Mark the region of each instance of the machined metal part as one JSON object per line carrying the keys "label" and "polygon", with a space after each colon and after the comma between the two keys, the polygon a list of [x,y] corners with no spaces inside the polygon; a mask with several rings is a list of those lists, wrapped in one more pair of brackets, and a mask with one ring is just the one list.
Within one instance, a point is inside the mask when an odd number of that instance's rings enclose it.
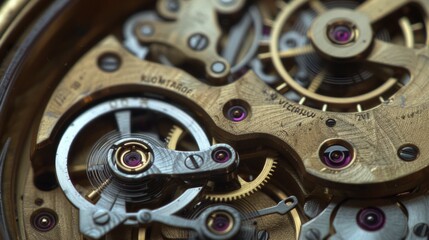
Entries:
{"label": "machined metal part", "polygon": [[[183,152],[171,150],[153,145],[143,137],[137,138],[123,138],[120,142],[116,142],[108,152],[107,162],[109,166],[114,172],[118,176],[124,179],[135,180],[141,180],[145,178],[167,176],[180,178],[186,181],[186,178],[193,179],[206,179],[217,174],[223,174],[231,172],[238,164],[238,160],[237,155],[233,149],[228,145],[224,144],[217,144],[210,147],[210,148],[195,152]],[[137,142],[147,147],[147,151],[151,153],[153,159],[147,162],[147,167],[140,172],[134,172],[132,171],[125,173],[116,167],[118,165],[113,158],[113,156],[117,150],[116,147],[123,142]],[[225,161],[219,162],[216,161],[213,155],[220,148],[227,150],[230,154]],[[194,160],[197,155],[202,160],[199,163]],[[187,159],[191,159],[189,164]]]}
{"label": "machined metal part", "polygon": [[[406,15],[398,21],[405,40],[405,45],[391,43],[387,35],[381,32],[376,32],[378,27],[373,26],[378,23],[371,20],[370,16],[376,12],[378,4],[383,4],[383,0],[374,4],[374,9],[365,7],[372,4],[361,4],[362,8],[353,2],[347,3],[342,1],[332,2],[312,1],[302,0],[283,5],[272,29],[272,37],[270,41],[270,52],[260,54],[259,57],[263,60],[271,59],[276,70],[285,82],[277,87],[283,92],[292,91],[299,94],[298,100],[290,99],[305,105],[331,111],[355,111],[360,112],[383,103],[394,90],[404,85],[404,76],[390,75],[384,68],[388,67],[393,69],[402,68],[408,75],[407,79],[415,77],[415,63],[419,50],[414,47],[413,38],[413,32],[408,30],[410,25]],[[376,68],[380,68],[387,79],[378,85],[366,88],[363,82],[375,74],[381,75],[377,73]],[[296,39],[286,39],[290,46],[284,49],[284,36],[295,32],[300,37]],[[382,56],[397,55],[408,56],[409,61],[399,61],[393,57],[389,59]],[[394,11],[407,4],[406,0],[400,2],[389,10]],[[353,92],[347,91],[347,84],[361,88],[360,91]],[[290,67],[284,62],[295,58],[298,66]],[[296,20],[294,14],[299,14],[299,22],[292,26],[287,22]],[[428,11],[425,1],[416,1],[424,10]],[[339,42],[332,38],[334,33],[339,40],[342,36],[345,42]],[[359,74],[352,76],[356,70]],[[365,66],[373,66],[367,70]],[[354,67],[348,67],[352,62]],[[304,12],[302,8],[309,8]],[[351,75],[347,81],[347,74]]]}
{"label": "machined metal part", "polygon": [[[219,29],[215,26],[214,22],[216,19],[215,15],[218,11],[224,13],[229,13],[237,11],[242,7],[245,1],[238,0],[231,4],[225,5],[220,3],[216,0],[212,0],[207,2],[193,1],[181,2],[182,6],[180,11],[174,13],[175,22],[154,22],[147,21],[141,22],[135,26],[135,33],[140,41],[146,43],[152,42],[165,44],[171,46],[179,46],[180,51],[190,58],[200,61],[205,65],[205,70],[210,78],[220,81],[228,75],[230,71],[230,65],[216,52],[216,48],[220,35]],[[162,3],[163,1],[159,1],[158,10],[161,14],[171,17],[169,11],[164,8],[168,5]],[[154,30],[153,34],[143,34],[140,29],[148,25],[153,26]],[[181,38],[177,39],[174,32],[179,29],[182,31]],[[213,67],[213,66],[222,65],[222,68]]]}
{"label": "machined metal part", "polygon": [[[68,158],[69,150],[77,134],[89,123],[95,119],[110,112],[116,112],[117,119],[122,116],[118,122],[118,128],[125,137],[130,131],[130,119],[128,113],[124,119],[124,111],[130,111],[130,109],[146,109],[162,113],[169,116],[182,124],[190,133],[195,138],[197,143],[201,149],[208,149],[210,145],[206,137],[204,132],[198,124],[183,111],[169,104],[164,103],[158,100],[142,98],[121,98],[102,103],[88,110],[75,119],[69,126],[63,135],[58,148],[56,162],[56,170],[59,183],[68,198],[75,206],[81,210],[81,216],[88,212],[84,209],[93,209],[94,205],[83,197],[71,183],[68,167]],[[131,141],[139,141],[148,146],[155,158],[151,167],[150,173],[141,173],[141,176],[137,175],[124,174],[117,170],[116,173],[125,178],[132,178],[141,177],[155,173],[168,172],[172,174],[179,173],[174,168],[178,166],[184,170],[184,161],[177,161],[178,165],[170,165],[172,160],[170,155],[175,152],[171,150],[164,150],[149,139],[143,140],[140,138]],[[195,187],[187,190],[178,198],[170,203],[162,207],[160,211],[171,214],[180,210],[179,206],[182,206],[196,197],[201,192],[201,187]],[[114,224],[108,226],[112,227],[104,229],[106,230],[93,232],[92,229],[86,230],[89,226],[84,222],[80,225],[83,232],[89,236],[95,237],[96,236],[100,237],[106,233],[113,227],[123,222],[126,218],[117,217]],[[97,205],[103,206],[103,202],[107,201],[107,206],[111,204],[118,207],[119,212],[114,216],[120,216],[125,213],[124,205],[116,199],[113,203],[102,195]],[[213,161],[207,161],[211,159],[211,151],[205,153],[207,162],[203,167],[204,170],[206,165],[214,167]],[[235,151],[231,150],[231,157],[229,163],[235,163]],[[179,152],[173,158],[180,156],[185,159],[188,154]],[[107,164],[114,170],[114,161],[110,159]],[[163,164],[163,161],[171,162],[168,164]],[[130,221],[125,224],[134,224]],[[86,219],[86,217],[81,217],[81,219]],[[130,140],[125,138],[123,141]]]}
{"label": "machined metal part", "polygon": [[[240,186],[238,189],[228,191],[224,192],[210,192],[205,194],[205,197],[210,200],[224,202],[231,201],[246,197],[255,192],[261,189],[269,180],[273,174],[275,170],[277,164],[277,160],[272,157],[266,157],[262,169],[259,174],[250,181],[245,180],[238,175],[238,182]],[[167,145],[169,149],[175,149],[180,139],[184,138],[185,132],[181,127],[177,126],[173,126],[169,133],[167,141]],[[245,161],[241,161],[243,166]]]}
{"label": "machined metal part", "polygon": [[[149,48],[146,46],[142,46],[139,42],[134,33],[134,29],[136,25],[139,21],[146,20],[151,20],[156,21],[160,19],[157,16],[154,12],[143,12],[133,16],[127,20],[127,21],[124,26],[124,33],[123,33],[125,38],[124,42],[124,46],[128,49],[134,54],[138,57],[142,59],[145,59],[147,54],[148,54]],[[153,26],[149,25],[145,27],[147,28],[142,29],[144,32],[149,33],[152,31],[154,31]]]}
{"label": "machined metal part", "polygon": [[[109,38],[100,44],[80,61],[59,86],[52,99],[65,98],[60,106],[53,100],[48,104],[38,132],[37,143],[41,144],[51,137],[55,125],[70,107],[83,99],[79,92],[86,88],[88,94],[95,91],[92,86],[97,82],[100,89],[114,89],[118,83],[135,86],[137,88],[155,88],[159,91],[184,97],[198,106],[199,111],[204,111],[214,123],[213,128],[239,135],[256,136],[261,133],[266,134],[271,142],[284,145],[295,152],[300,159],[293,163],[304,168],[304,173],[323,181],[346,189],[347,184],[383,183],[398,180],[405,177],[411,180],[399,186],[405,191],[418,180],[411,175],[425,169],[425,148],[420,151],[420,161],[407,162],[407,168],[402,167],[404,162],[397,157],[397,149],[410,142],[417,146],[424,146],[427,139],[418,132],[408,132],[405,127],[411,125],[421,129],[425,126],[424,96],[412,92],[424,89],[424,76],[418,73],[414,82],[421,82],[419,90],[411,85],[402,92],[402,96],[364,113],[349,114],[345,113],[332,113],[315,110],[289,101],[268,87],[251,72],[237,81],[221,88],[209,86],[180,71],[147,62],[137,61],[113,39]],[[343,170],[332,170],[326,167],[320,159],[318,148],[328,139],[337,139],[338,135],[347,141],[356,151],[356,158],[350,166]],[[85,80],[78,81],[82,87],[78,92],[67,87],[75,81],[74,75],[78,74],[80,68],[91,63],[93,59],[103,52],[117,52],[128,64],[112,74],[103,74],[94,69],[94,75],[91,79],[92,84]],[[223,118],[222,105],[236,98],[230,92],[239,91],[240,99],[250,105],[259,104],[257,108],[251,110],[251,116],[237,124],[231,124],[229,119]],[[419,53],[422,57],[417,65],[423,66],[427,51],[421,49]],[[131,77],[124,75],[128,68],[141,70]],[[326,119],[336,119],[336,125],[334,129],[326,126]],[[370,193],[380,193],[395,189],[399,191],[396,187],[374,191]],[[402,107],[404,98],[411,108]],[[225,139],[231,139],[233,135],[223,135]],[[303,128],[308,129],[305,133],[299,130]],[[425,72],[424,68],[418,67],[419,71]],[[391,128],[392,124],[397,124],[397,128]],[[358,196],[359,189],[353,192]],[[159,77],[159,72],[166,73]],[[272,113],[274,117],[270,117],[268,113]],[[413,121],[416,117],[420,121]],[[380,134],[386,137],[380,138]]]}
{"label": "machined metal part", "polygon": [[[355,201],[348,201],[341,205],[336,213],[333,225],[337,234],[340,239],[350,238],[355,239],[404,239],[407,233],[407,217],[400,207],[396,203],[392,202],[380,203],[368,201],[363,202]],[[364,221],[361,225],[361,221]]]}
{"label": "machined metal part", "polygon": [[[3,183],[0,179],[0,228],[1,229],[0,234],[1,238],[7,240],[11,239],[10,235],[9,230],[7,227],[6,222],[4,210],[3,194]],[[8,140],[2,147],[0,154],[0,172],[2,176],[5,170],[4,167],[4,162],[6,158],[6,154],[7,154],[10,143],[10,139],[8,139]]]}
{"label": "machined metal part", "polygon": [[10,0],[0,7],[0,166],[0,239],[101,239],[161,240],[210,239],[255,239],[262,240],[293,239],[313,240],[324,239],[425,239],[429,238],[428,185],[427,180],[429,154],[428,124],[429,0],[206,0],[164,0],[150,1],[78,0],[44,1]]}
{"label": "machined metal part", "polygon": [[[279,214],[283,215],[289,212],[297,206],[297,198],[293,196],[279,202],[277,206],[259,210],[249,213],[241,213],[235,209],[226,205],[218,204],[207,208],[195,219],[185,219],[175,216],[165,216],[157,214],[155,212],[148,210],[141,210],[137,213],[129,214],[129,216],[134,216],[143,224],[147,224],[153,222],[159,222],[171,226],[180,228],[191,229],[197,232],[202,239],[230,239],[237,234],[241,227],[241,222],[251,219],[272,214]],[[216,212],[224,213],[230,215],[230,219],[233,225],[226,233],[215,233],[210,227],[211,223],[207,220]]]}

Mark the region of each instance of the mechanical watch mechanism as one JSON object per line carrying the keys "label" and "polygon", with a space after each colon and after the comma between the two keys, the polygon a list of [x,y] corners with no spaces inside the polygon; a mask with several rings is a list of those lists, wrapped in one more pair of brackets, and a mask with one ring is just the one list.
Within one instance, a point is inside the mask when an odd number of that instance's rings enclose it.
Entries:
{"label": "mechanical watch mechanism", "polygon": [[429,239],[429,197],[428,193],[429,139],[429,0],[168,0],[146,1],[83,0],[33,1],[8,0],[2,6],[0,12],[0,53],[1,57],[0,108],[0,239],[75,239],[234,240],[413,239]]}

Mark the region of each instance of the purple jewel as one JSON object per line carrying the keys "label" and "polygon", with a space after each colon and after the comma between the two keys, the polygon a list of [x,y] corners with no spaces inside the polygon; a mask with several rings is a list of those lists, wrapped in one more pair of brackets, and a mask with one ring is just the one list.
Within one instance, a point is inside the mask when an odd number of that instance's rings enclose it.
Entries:
{"label": "purple jewel", "polygon": [[227,113],[229,119],[235,122],[239,122],[243,120],[247,117],[247,111],[244,107],[240,106],[234,106],[230,108]]}
{"label": "purple jewel", "polygon": [[124,164],[129,167],[136,167],[142,164],[142,160],[141,155],[136,152],[130,152],[126,154],[125,153],[124,160]]}
{"label": "purple jewel", "polygon": [[351,42],[352,40],[353,42],[354,34],[353,29],[349,25],[343,24],[345,25],[335,25],[331,27],[329,33],[329,37],[331,41],[337,44],[346,44]]}
{"label": "purple jewel", "polygon": [[376,231],[381,229],[384,225],[386,220],[385,217],[384,213],[381,209],[372,207],[368,207],[360,210],[357,216],[357,222],[360,227],[365,230],[370,231]]}
{"label": "purple jewel", "polygon": [[224,163],[231,159],[231,153],[228,149],[222,148],[218,148],[213,151],[212,157],[215,162],[220,163]]}
{"label": "purple jewel", "polygon": [[223,232],[227,231],[230,227],[230,221],[226,216],[222,215],[216,215],[214,219],[213,220],[212,226],[211,226],[213,230],[217,231],[218,232]]}
{"label": "purple jewel", "polygon": [[329,167],[333,168],[337,168],[337,169],[346,167],[347,166],[351,163],[352,159],[352,155],[350,151],[350,150],[343,146],[339,145],[334,145],[325,149],[323,153],[322,159],[323,163]]}

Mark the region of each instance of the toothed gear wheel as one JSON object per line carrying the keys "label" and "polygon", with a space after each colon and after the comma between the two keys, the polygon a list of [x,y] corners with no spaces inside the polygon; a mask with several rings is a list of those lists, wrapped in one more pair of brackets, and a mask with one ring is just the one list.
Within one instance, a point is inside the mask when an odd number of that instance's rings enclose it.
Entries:
{"label": "toothed gear wheel", "polygon": [[275,159],[267,157],[265,161],[264,165],[261,172],[259,174],[255,179],[249,182],[245,181],[242,177],[238,177],[238,180],[241,185],[239,189],[233,191],[222,193],[209,193],[205,195],[206,199],[213,201],[220,202],[224,202],[233,201],[248,196],[262,188],[268,181],[272,175],[275,169],[277,163]]}
{"label": "toothed gear wheel", "polygon": [[[217,202],[227,202],[236,200],[248,196],[262,188],[268,181],[272,175],[275,169],[277,162],[275,158],[267,157],[261,171],[256,178],[248,182],[238,175],[238,181],[240,185],[240,188],[232,191],[219,193],[215,192],[211,192],[205,195],[206,199]],[[167,144],[167,148],[172,149],[176,149],[178,143],[183,137],[184,132],[182,128],[176,125],[174,125],[170,131],[166,139]]]}

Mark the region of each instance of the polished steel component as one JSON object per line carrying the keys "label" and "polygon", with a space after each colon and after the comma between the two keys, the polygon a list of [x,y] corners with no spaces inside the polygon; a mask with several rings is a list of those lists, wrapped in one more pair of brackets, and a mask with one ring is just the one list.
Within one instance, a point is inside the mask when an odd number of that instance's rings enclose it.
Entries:
{"label": "polished steel component", "polygon": [[[138,213],[128,214],[130,217],[133,216],[137,218],[140,223],[147,224],[153,222],[158,222],[175,227],[195,230],[202,239],[230,239],[236,235],[237,235],[241,227],[241,222],[247,220],[261,217],[266,215],[277,214],[283,215],[289,212],[297,206],[298,202],[296,197],[292,196],[279,202],[276,206],[259,210],[255,212],[243,213],[231,207],[224,205],[215,205],[207,208],[195,219],[186,219],[172,215],[166,216],[156,214],[149,210],[142,209]],[[211,224],[219,213],[227,217],[222,221],[222,231],[215,231],[216,227]],[[229,226],[223,226],[226,224],[223,221],[228,221],[230,219]]]}
{"label": "polished steel component", "polygon": [[[215,51],[220,37],[220,32],[215,23],[216,19],[215,14],[218,12],[226,14],[230,14],[239,11],[245,2],[241,0],[234,1],[234,3],[225,5],[220,3],[216,0],[206,1],[190,1],[182,2],[183,6],[180,11],[172,12],[165,8],[167,5],[162,2],[166,1],[158,1],[158,10],[160,14],[177,21],[171,22],[139,22],[135,27],[135,33],[140,41],[144,43],[152,43],[150,42],[161,43],[170,46],[175,46],[179,45],[179,49],[189,58],[202,62],[205,66],[205,70],[209,77],[218,81],[226,77],[230,71],[230,64]],[[141,27],[150,24],[154,29],[154,35],[144,34],[140,31]],[[180,38],[177,38],[176,29],[181,31]]]}
{"label": "polished steel component", "polygon": [[[277,160],[275,158],[267,157],[260,173],[250,181],[245,181],[242,177],[238,176],[238,183],[240,187],[234,190],[232,190],[221,192],[212,191],[205,194],[205,198],[214,201],[219,201],[224,202],[231,201],[246,197],[260,189],[267,183],[273,174],[275,170],[277,164]],[[170,149],[175,149],[180,139],[184,137],[184,133],[183,129],[175,125],[170,131],[167,140],[167,147]],[[195,155],[192,165],[196,164],[193,162],[201,162],[200,157]],[[242,160],[242,164],[244,163]]]}
{"label": "polished steel component", "polygon": [[[376,22],[371,20],[371,15],[378,10],[366,8],[364,12],[352,2],[348,4],[341,1],[331,3],[318,1],[297,0],[283,6],[273,26],[269,52],[263,53],[258,56],[263,60],[271,60],[276,70],[285,82],[284,91],[294,90],[286,96],[292,100],[305,105],[318,108],[324,111],[355,111],[360,112],[381,104],[408,81],[403,79],[413,79],[416,75],[414,66],[420,50],[413,47],[413,32],[408,30],[407,15],[399,20],[405,41],[405,47],[402,43],[396,44],[385,38]],[[282,47],[285,40],[283,36],[292,34],[294,33],[305,40],[288,39],[290,43],[288,47]],[[389,76],[387,69],[402,69],[406,75]],[[391,14],[396,10],[407,5],[407,1],[401,1],[387,13]],[[377,78],[371,77],[381,71],[384,75],[385,80],[377,85]],[[301,28],[293,29],[290,22],[295,20],[297,12],[300,13],[297,25]],[[429,11],[427,4],[422,1],[416,1],[425,11]],[[297,66],[290,67],[287,61],[295,58]],[[356,86],[355,91],[350,91],[347,85]],[[365,81],[370,78],[371,83]],[[380,7],[379,3],[373,4]],[[348,69],[348,73],[342,69]],[[360,74],[354,74],[355,70]],[[347,73],[351,79],[347,79]],[[304,11],[306,7],[310,9]]]}
{"label": "polished steel component", "polygon": [[9,1],[0,11],[0,128],[1,154],[0,239],[75,239],[90,238],[143,240],[148,239],[327,239],[427,239],[429,233],[427,176],[429,161],[428,116],[429,0],[223,0],[93,1]]}
{"label": "polished steel component", "polygon": [[[394,203],[389,204],[384,202],[382,206],[378,203],[369,201],[362,202],[356,201],[348,201],[340,206],[334,220],[333,225],[336,231],[336,235],[341,239],[347,238],[356,239],[402,239],[406,236],[407,230],[407,219],[404,213],[399,206]],[[360,216],[358,216],[361,210],[365,210],[369,206],[378,207],[384,214],[384,216],[379,218],[372,215],[365,216],[368,222],[375,225],[382,221],[382,227],[372,230],[364,229],[362,225],[358,225]]]}
{"label": "polished steel component", "polygon": [[[115,99],[98,105],[90,109],[82,114],[71,123],[63,135],[58,148],[56,163],[57,175],[59,183],[68,198],[75,206],[81,210],[81,215],[90,214],[94,210],[87,211],[84,209],[93,209],[94,205],[83,197],[77,190],[70,180],[68,165],[68,153],[72,143],[77,135],[88,123],[105,114],[111,112],[120,113],[115,116],[129,116],[128,112],[124,114],[123,109],[149,109],[153,111],[161,112],[177,120],[184,126],[186,126],[191,135],[195,138],[201,149],[207,149],[209,144],[202,129],[187,114],[171,105],[157,100],[138,98],[123,98],[121,99]],[[168,155],[172,152],[166,152],[161,148],[153,146],[146,140],[143,145],[154,154],[154,159],[158,158],[151,167],[149,172],[145,172],[135,175],[125,174],[118,170],[116,173],[119,177],[136,179],[153,174],[158,174],[162,173],[175,174],[174,167],[179,166],[186,171],[184,166],[183,161],[176,161],[177,164],[172,165],[168,163],[171,159]],[[186,190],[178,199],[159,209],[162,212],[166,212],[173,213],[179,210],[177,203],[181,202],[185,203],[190,201],[197,196],[202,188],[197,187]],[[94,232],[87,229],[91,226],[82,221],[80,225],[83,233],[89,236],[98,238],[108,232],[112,228],[105,227],[103,231]],[[123,135],[130,132],[129,122],[129,117],[119,119],[128,119],[127,121],[118,121],[118,128]],[[112,206],[117,206],[118,216],[125,212],[124,207],[120,201],[116,200]],[[112,217],[113,223],[108,226],[112,227],[123,222],[125,219],[121,217],[116,218]],[[101,198],[96,205],[102,206],[104,201],[110,201],[101,194]],[[112,169],[116,169],[114,166],[114,162],[111,158],[107,163]],[[124,139],[125,142],[143,141],[140,139]],[[231,150],[232,155],[230,163],[235,162],[235,155],[233,150]],[[186,153],[178,153],[178,155],[173,157],[182,156],[183,160],[186,158]],[[208,169],[213,169],[214,165],[207,161],[209,165]],[[210,158],[211,151],[206,153],[207,158]],[[114,153],[112,148],[109,157]],[[117,146],[122,143],[116,143]],[[86,219],[84,216],[80,219]],[[167,161],[167,165],[163,162]],[[132,222],[127,223],[132,225]]]}

